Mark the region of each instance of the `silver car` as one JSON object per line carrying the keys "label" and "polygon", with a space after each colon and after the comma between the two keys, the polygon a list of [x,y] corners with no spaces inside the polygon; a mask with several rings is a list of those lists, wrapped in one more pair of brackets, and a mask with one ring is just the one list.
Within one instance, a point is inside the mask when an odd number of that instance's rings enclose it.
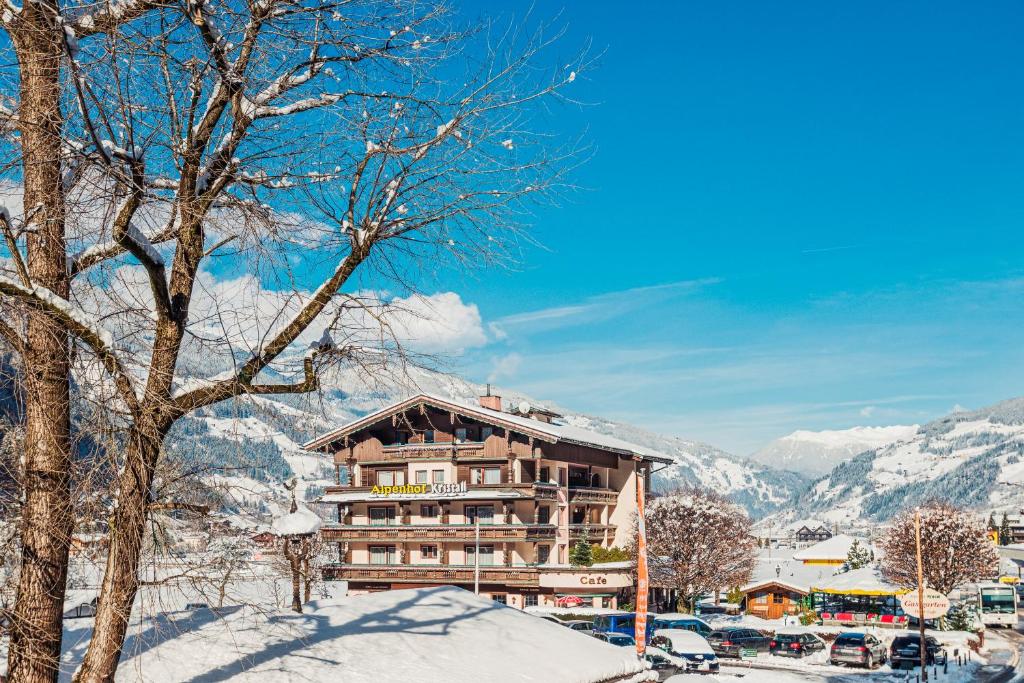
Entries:
{"label": "silver car", "polygon": [[883,643],[870,633],[841,633],[833,643],[830,652],[830,661],[833,665],[844,664],[855,664],[872,669],[885,663],[887,655],[887,649]]}

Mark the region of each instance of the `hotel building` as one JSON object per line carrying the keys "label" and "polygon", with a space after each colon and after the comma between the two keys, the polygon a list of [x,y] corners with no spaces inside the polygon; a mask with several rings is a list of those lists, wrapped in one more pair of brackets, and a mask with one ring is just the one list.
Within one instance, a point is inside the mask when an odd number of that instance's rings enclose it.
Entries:
{"label": "hotel building", "polygon": [[504,409],[500,396],[482,396],[476,406],[423,393],[368,415],[305,444],[307,449],[332,455],[339,485],[328,488],[321,501],[336,507],[337,519],[321,528],[325,541],[337,543],[339,562],[326,568],[329,577],[348,581],[350,593],[451,584],[473,589],[478,564],[480,592],[512,606],[551,605],[580,597],[586,605],[616,607],[616,596],[634,586],[628,562],[589,568],[569,566],[569,550],[586,533],[592,545],[625,547],[636,508],[636,477],[643,476],[648,491],[652,467],[672,460],[616,438],[564,423],[556,413],[522,404],[513,411]]}

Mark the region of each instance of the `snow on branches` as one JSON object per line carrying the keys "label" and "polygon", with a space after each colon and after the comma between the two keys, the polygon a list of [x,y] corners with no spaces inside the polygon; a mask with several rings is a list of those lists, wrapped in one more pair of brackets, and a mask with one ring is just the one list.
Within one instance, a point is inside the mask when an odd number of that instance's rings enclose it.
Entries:
{"label": "snow on branches", "polygon": [[[998,553],[987,535],[985,524],[971,513],[943,502],[933,501],[920,507],[923,575],[927,586],[946,594],[965,582],[975,581],[998,572]],[[912,587],[917,586],[917,575],[914,510],[907,510],[896,519],[883,543],[884,556],[881,569],[887,579],[901,586]]]}
{"label": "snow on branches", "polygon": [[675,588],[691,598],[726,587],[740,586],[748,581],[755,566],[756,544],[750,533],[750,519],[741,508],[715,494],[698,490],[689,490],[672,493],[656,499],[647,507],[645,516],[652,585]]}

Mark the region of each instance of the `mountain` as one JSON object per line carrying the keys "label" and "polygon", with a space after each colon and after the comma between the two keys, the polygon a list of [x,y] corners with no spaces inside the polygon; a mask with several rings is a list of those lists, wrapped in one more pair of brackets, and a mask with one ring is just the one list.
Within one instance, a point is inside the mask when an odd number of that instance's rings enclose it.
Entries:
{"label": "mountain", "polygon": [[933,499],[940,499],[983,512],[994,510],[1018,510],[1024,502],[1024,424],[1024,398],[1016,398],[974,411],[956,412],[920,427],[912,438],[867,451],[837,466],[827,475],[815,481],[795,503],[792,511],[778,516],[783,519],[796,514],[811,515],[842,526],[865,526],[887,521],[903,509]]}
{"label": "mountain", "polygon": [[[276,497],[283,500],[282,482],[293,476],[299,478],[299,494],[311,499],[335,480],[333,465],[323,458],[302,451],[300,444],[318,434],[414,393],[425,392],[472,403],[486,390],[484,386],[469,382],[453,375],[413,368],[406,375],[369,382],[352,372],[334,371],[323,378],[321,395],[311,396],[250,397],[207,408],[181,420],[172,433],[171,451],[192,462],[215,462],[223,471],[209,477],[231,489],[230,499],[238,506],[260,508]],[[653,485],[656,490],[666,490],[691,484],[712,489],[744,506],[755,517],[763,516],[791,500],[806,484],[798,475],[777,472],[702,443],[658,434],[628,424],[568,411],[548,403],[547,407],[561,413],[567,423],[616,437],[672,456],[677,462],[654,473]],[[526,401],[539,406],[543,404],[520,392],[495,388],[507,405]]]}
{"label": "mountain", "polygon": [[918,431],[919,425],[882,427],[858,427],[842,430],[811,431],[799,430],[771,442],[749,457],[753,461],[775,468],[799,473],[812,477],[822,476],[838,465],[865,451],[877,449],[898,441],[910,439]]}

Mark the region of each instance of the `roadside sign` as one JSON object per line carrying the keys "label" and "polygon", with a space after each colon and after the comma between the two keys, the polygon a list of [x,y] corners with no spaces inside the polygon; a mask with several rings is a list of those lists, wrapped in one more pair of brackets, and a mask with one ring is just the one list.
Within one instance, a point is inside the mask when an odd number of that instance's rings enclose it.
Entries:
{"label": "roadside sign", "polygon": [[756,649],[750,648],[741,648],[739,652],[740,659],[756,659],[758,654]]}
{"label": "roadside sign", "polygon": [[950,603],[947,597],[934,589],[925,588],[923,592],[923,605],[918,601],[919,592],[916,588],[904,594],[899,598],[903,611],[908,615],[916,617],[922,616],[922,605],[923,607],[923,619],[934,619],[944,616],[950,608]]}

